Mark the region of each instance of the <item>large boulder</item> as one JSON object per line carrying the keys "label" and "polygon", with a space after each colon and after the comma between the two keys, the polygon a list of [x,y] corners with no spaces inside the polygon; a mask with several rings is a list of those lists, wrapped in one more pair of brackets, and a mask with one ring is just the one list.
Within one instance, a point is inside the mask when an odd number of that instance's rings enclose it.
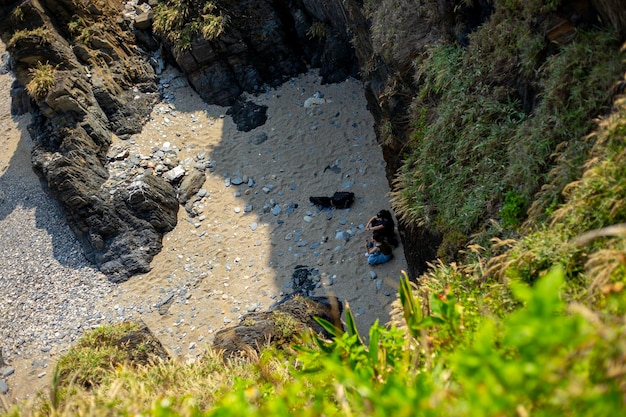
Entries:
{"label": "large boulder", "polygon": [[247,313],[236,326],[217,331],[212,348],[221,353],[224,358],[228,359],[253,357],[265,346],[269,344],[276,346],[288,345],[296,339],[300,333],[309,329],[322,336],[329,337],[325,330],[315,321],[315,317],[322,318],[332,323],[338,328],[342,328],[341,319],[343,308],[342,303],[335,297],[314,297],[308,298],[296,294],[285,299],[270,311]]}

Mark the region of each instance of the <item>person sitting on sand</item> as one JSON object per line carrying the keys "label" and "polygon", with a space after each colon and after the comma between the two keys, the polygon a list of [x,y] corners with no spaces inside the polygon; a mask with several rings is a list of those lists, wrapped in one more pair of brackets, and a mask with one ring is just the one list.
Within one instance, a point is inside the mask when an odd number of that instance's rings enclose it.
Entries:
{"label": "person sitting on sand", "polygon": [[399,246],[398,245],[398,241],[395,232],[395,224],[393,218],[391,214],[388,210],[381,210],[374,216],[369,220],[365,227],[365,230],[381,231],[383,237],[387,242],[395,247]]}
{"label": "person sitting on sand", "polygon": [[368,259],[368,264],[372,265],[381,264],[390,261],[392,257],[393,253],[393,249],[391,245],[385,241],[381,231],[374,231],[372,237],[372,242],[366,240],[366,255]]}

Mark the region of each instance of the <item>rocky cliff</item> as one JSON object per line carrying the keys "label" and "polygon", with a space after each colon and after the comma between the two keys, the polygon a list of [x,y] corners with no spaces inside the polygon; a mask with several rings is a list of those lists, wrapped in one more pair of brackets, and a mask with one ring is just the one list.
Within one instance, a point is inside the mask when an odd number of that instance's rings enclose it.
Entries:
{"label": "rocky cliff", "polygon": [[[197,190],[199,181],[181,181],[181,177],[202,179],[205,165],[184,166],[172,163],[156,176],[152,172],[133,168],[121,173],[112,171],[111,163],[118,159],[110,145],[115,137],[123,140],[140,130],[159,94],[159,75],[164,59],[169,59],[183,70],[192,85],[208,103],[233,105],[242,92],[258,92],[312,67],[318,67],[326,82],[339,81],[356,74],[358,66],[351,48],[346,27],[331,2],[294,1],[286,2],[258,1],[229,1],[222,4],[229,16],[229,23],[220,38],[208,39],[200,34],[195,35],[189,49],[160,38],[152,30],[153,8],[158,2],[122,2],[110,0],[87,2],[75,0],[29,0],[24,2],[2,1],[0,7],[3,22],[1,36],[8,47],[17,81],[12,92],[15,112],[31,111],[34,115],[30,130],[34,141],[33,164],[63,207],[70,225],[82,243],[87,257],[116,283],[148,270],[151,259],[161,248],[162,235],[176,226],[178,205],[186,203]],[[311,27],[315,22],[317,30],[312,37]]]}

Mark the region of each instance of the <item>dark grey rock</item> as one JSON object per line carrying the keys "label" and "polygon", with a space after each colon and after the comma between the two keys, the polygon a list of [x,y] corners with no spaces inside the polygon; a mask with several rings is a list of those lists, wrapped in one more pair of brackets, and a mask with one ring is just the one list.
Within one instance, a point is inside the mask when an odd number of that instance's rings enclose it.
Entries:
{"label": "dark grey rock", "polygon": [[134,26],[136,29],[145,30],[151,28],[154,16],[154,13],[150,10],[151,11],[144,12],[137,15],[134,20]]}
{"label": "dark grey rock", "polygon": [[246,132],[250,131],[264,124],[267,119],[267,106],[258,105],[250,101],[237,100],[232,107],[228,110],[226,114],[232,117],[237,126],[238,130]]}
{"label": "dark grey rock", "polygon": [[194,196],[201,197],[197,195],[205,181],[206,177],[204,173],[197,170],[193,169],[184,177],[178,188],[178,200],[180,204],[185,205]]}
{"label": "dark grey rock", "polygon": [[4,379],[0,379],[0,394],[7,394],[9,390],[8,386],[5,380]]}
{"label": "dark grey rock", "polygon": [[255,145],[259,145],[267,141],[268,137],[266,133],[265,132],[261,132],[250,137],[248,143]]}

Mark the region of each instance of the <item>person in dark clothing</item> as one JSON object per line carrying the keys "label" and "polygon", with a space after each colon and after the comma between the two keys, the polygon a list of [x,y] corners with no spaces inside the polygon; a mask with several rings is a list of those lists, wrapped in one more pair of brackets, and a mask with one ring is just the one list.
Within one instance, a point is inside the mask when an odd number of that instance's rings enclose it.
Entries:
{"label": "person in dark clothing", "polygon": [[366,241],[366,255],[368,259],[368,264],[375,265],[385,263],[391,260],[393,255],[393,249],[391,245],[387,243],[383,236],[381,231],[379,230],[373,232],[372,241]]}
{"label": "person in dark clothing", "polygon": [[393,218],[391,214],[388,210],[381,210],[374,216],[369,220],[365,227],[366,230],[381,231],[384,239],[390,244],[395,247],[399,246],[398,245],[398,240],[396,236],[395,229],[395,224]]}

